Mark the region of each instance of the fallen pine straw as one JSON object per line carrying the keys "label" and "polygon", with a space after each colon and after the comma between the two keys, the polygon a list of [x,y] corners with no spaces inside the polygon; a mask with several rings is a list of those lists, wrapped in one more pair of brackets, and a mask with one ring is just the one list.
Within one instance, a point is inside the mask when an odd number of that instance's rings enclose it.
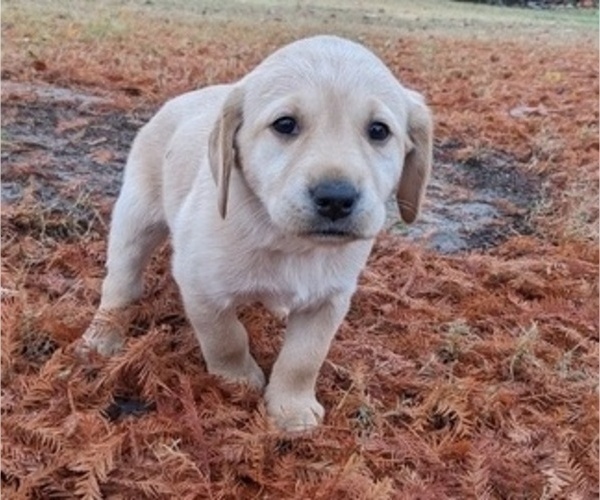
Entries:
{"label": "fallen pine straw", "polygon": [[[207,374],[196,342],[182,312],[175,286],[168,275],[168,251],[153,261],[147,296],[139,308],[136,326],[144,334],[131,338],[123,354],[81,365],[71,347],[91,317],[97,297],[81,285],[101,274],[104,245],[77,241],[65,244],[49,259],[37,262],[36,273],[21,283],[4,284],[2,367],[3,442],[2,467],[4,492],[46,497],[75,494],[87,498],[158,498],[283,496],[287,498],[430,498],[434,493],[443,497],[514,497],[518,491],[538,498],[550,491],[590,498],[598,465],[597,416],[597,291],[588,278],[596,272],[596,264],[526,238],[514,239],[490,255],[442,257],[405,244],[392,237],[380,238],[347,318],[333,346],[318,383],[318,394],[328,411],[323,427],[307,436],[282,435],[268,424],[261,396],[245,388],[226,384]],[[281,340],[281,325],[256,305],[242,310],[257,360],[268,373]],[[58,300],[47,302],[48,282],[62,291]]]}

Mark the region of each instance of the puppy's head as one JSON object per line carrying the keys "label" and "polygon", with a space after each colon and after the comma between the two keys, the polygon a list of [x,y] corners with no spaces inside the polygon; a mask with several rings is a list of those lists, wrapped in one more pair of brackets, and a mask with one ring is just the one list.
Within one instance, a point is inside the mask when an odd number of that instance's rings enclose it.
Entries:
{"label": "puppy's head", "polygon": [[223,218],[226,214],[229,177],[232,168],[239,168],[246,183],[265,208],[272,222],[283,231],[323,242],[337,242],[374,237],[384,224],[386,201],[395,188],[401,216],[409,224],[418,214],[431,167],[432,151],[432,123],[430,114],[420,95],[401,86],[381,61],[361,45],[337,37],[321,36],[298,41],[275,52],[236,85],[226,101],[220,118],[211,136],[210,161],[219,190],[219,207]]}

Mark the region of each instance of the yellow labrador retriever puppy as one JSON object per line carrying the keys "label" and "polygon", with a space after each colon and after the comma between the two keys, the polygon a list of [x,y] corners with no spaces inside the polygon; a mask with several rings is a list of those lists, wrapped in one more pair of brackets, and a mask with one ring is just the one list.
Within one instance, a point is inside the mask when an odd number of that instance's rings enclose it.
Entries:
{"label": "yellow labrador retriever puppy", "polygon": [[180,96],[167,103],[140,132],[133,145],[125,171],[124,184],[114,210],[109,242],[107,269],[99,310],[83,338],[82,347],[110,355],[123,347],[128,305],[142,296],[142,273],[152,251],[171,233],[173,249],[173,272],[210,373],[264,388],[265,376],[249,351],[247,333],[235,315],[238,304],[261,300],[270,310],[288,313],[284,345],[273,367],[265,396],[269,414],[283,430],[303,430],[317,425],[325,412],[315,397],[315,382],[333,337],[343,319],[376,236],[385,222],[385,202],[396,189],[400,215],[409,224],[417,216],[431,167],[432,147],[432,120],[420,94],[403,87],[375,55],[357,43],[331,36],[319,36],[295,42],[275,52],[237,83],[210,87]]}

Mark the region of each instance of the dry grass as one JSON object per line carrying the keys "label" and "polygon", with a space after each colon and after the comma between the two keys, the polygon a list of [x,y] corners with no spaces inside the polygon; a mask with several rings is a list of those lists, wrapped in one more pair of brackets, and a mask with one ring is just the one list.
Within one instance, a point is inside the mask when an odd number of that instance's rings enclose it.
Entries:
{"label": "dry grass", "polygon": [[[113,103],[80,113],[108,118],[108,113],[153,109],[166,98],[194,87],[239,77],[275,47],[304,34],[325,31],[361,38],[379,54],[402,80],[426,93],[436,115],[438,141],[457,145],[451,151],[457,161],[482,156],[492,148],[512,154],[520,167],[543,175],[545,199],[532,201],[534,236],[516,236],[489,252],[443,256],[389,236],[381,237],[319,379],[318,394],[328,411],[323,427],[308,436],[281,435],[268,424],[260,395],[240,387],[230,386],[208,376],[168,270],[168,248],[153,260],[146,291],[126,352],[110,360],[96,359],[84,366],[73,357],[72,344],[84,330],[96,306],[105,253],[110,197],[79,195],[76,187],[56,187],[65,202],[53,206],[40,197],[56,165],[40,145],[17,143],[3,133],[3,178],[29,186],[19,202],[2,205],[2,489],[7,498],[586,498],[598,497],[598,48],[592,14],[527,14],[517,22],[513,13],[483,7],[472,10],[466,27],[459,24],[461,6],[423,2],[419,10],[408,2],[363,2],[345,10],[332,1],[318,8],[301,0],[283,8],[280,3],[208,3],[208,13],[183,1],[152,5],[116,3],[7,2],[3,3],[3,79],[80,88],[110,98]],[[258,363],[268,372],[281,340],[281,325],[256,306],[242,311]],[[42,110],[40,98],[3,93],[3,127],[8,129],[18,110]],[[95,148],[96,164],[102,166],[111,156]],[[85,120],[58,125],[85,130]],[[41,126],[33,112],[30,127]]]}

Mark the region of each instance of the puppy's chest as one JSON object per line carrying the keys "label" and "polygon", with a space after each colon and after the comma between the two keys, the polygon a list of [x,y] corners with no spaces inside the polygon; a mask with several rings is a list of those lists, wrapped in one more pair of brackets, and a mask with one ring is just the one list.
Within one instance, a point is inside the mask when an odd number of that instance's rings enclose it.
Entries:
{"label": "puppy's chest", "polygon": [[242,265],[230,269],[228,278],[230,291],[235,297],[235,302],[260,301],[270,308],[286,308],[293,309],[311,306],[320,302],[333,294],[353,288],[359,270],[353,270],[349,265],[343,266],[333,258],[320,255],[282,255],[266,253],[255,255]]}

